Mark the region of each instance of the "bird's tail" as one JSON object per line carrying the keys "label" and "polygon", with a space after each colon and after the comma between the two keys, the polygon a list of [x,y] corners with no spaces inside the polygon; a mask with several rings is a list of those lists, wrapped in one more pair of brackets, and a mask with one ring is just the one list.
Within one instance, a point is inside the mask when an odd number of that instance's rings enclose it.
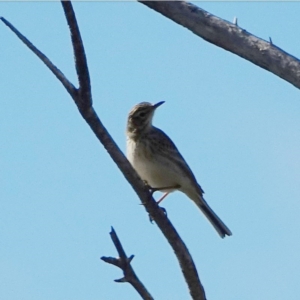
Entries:
{"label": "bird's tail", "polygon": [[231,237],[232,233],[229,229],[216,214],[210,207],[202,197],[197,201],[193,200],[213,226],[221,237],[222,238],[224,238],[226,235]]}

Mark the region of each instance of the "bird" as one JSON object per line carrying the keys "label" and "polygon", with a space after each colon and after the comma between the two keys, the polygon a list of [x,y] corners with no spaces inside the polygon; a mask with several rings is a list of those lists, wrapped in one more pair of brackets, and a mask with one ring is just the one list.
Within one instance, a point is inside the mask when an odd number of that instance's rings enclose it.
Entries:
{"label": "bird", "polygon": [[230,230],[215,213],[208,204],[203,197],[204,191],[198,183],[192,171],[179,151],[171,139],[163,131],[152,124],[154,114],[157,108],[161,106],[166,101],[161,101],[155,104],[147,102],[142,102],[134,106],[128,114],[126,130],[126,154],[129,161],[138,174],[145,183],[154,190],[158,190],[165,193],[163,197],[157,202],[159,203],[170,193],[179,190],[191,199],[207,218],[218,233],[222,239],[233,234]]}

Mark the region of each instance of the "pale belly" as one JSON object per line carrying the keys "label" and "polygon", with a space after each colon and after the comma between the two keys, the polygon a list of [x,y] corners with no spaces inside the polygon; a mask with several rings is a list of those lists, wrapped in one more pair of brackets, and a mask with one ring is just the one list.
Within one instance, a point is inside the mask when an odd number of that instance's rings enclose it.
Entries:
{"label": "pale belly", "polygon": [[179,169],[172,163],[167,159],[160,157],[154,156],[149,154],[145,156],[145,149],[143,149],[141,145],[137,147],[136,143],[128,139],[127,144],[127,157],[130,162],[141,178],[147,182],[147,184],[153,188],[161,188],[169,187],[171,188],[162,190],[166,192],[171,192],[178,189],[183,190],[177,186],[183,187],[190,184],[188,178],[182,175]]}

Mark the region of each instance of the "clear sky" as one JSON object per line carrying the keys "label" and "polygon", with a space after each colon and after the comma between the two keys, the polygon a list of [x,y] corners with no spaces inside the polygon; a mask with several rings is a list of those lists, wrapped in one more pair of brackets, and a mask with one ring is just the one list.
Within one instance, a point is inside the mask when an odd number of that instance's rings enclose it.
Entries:
{"label": "clear sky", "polygon": [[[121,149],[125,150],[125,125],[128,112],[136,103],[166,101],[156,112],[155,125],[163,129],[174,141],[194,172],[205,193],[206,200],[233,232],[233,236],[222,240],[192,202],[183,193],[173,193],[162,204],[192,254],[209,300],[295,300],[299,299],[300,254],[300,158],[300,91],[290,84],[243,59],[206,42],[185,29],[139,3],[91,3],[73,3],[87,53],[91,77],[94,105],[101,119]],[[123,276],[118,269],[99,260],[100,256],[117,256],[109,236],[110,226],[114,226],[128,255],[134,254],[133,268],[156,299],[189,300],[187,288],[172,250],[155,225],[151,225],[145,212],[134,192],[79,114],[69,95],[53,75],[14,35],[4,24],[0,24],[0,77],[1,99],[0,122],[0,298],[8,300],[85,299],[140,299],[130,284],[117,284],[112,281]],[[76,82],[70,38],[61,5],[54,2],[42,3],[0,2],[0,15],[8,19],[57,65],[72,82]],[[231,22],[236,16],[241,27],[261,38],[272,37],[273,43],[296,57],[300,57],[299,28],[300,3],[254,3],[198,2],[199,7]]]}

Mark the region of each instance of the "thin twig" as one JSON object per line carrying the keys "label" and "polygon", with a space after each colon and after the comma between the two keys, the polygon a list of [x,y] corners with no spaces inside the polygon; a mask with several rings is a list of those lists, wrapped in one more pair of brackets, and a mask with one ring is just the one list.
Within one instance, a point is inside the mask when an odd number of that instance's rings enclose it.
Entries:
{"label": "thin twig", "polygon": [[23,43],[39,57],[42,61],[52,72],[58,79],[63,85],[69,93],[73,99],[77,94],[77,90],[74,86],[57,67],[39,50],[23,35],[8,21],[4,18],[0,16],[0,20],[2,20],[4,24],[12,30]]}
{"label": "thin twig", "polygon": [[131,262],[134,257],[134,255],[129,256],[128,258],[119,239],[113,227],[111,229],[110,235],[119,255],[119,257],[118,258],[108,257],[101,257],[101,261],[102,260],[107,263],[114,265],[122,269],[124,276],[123,278],[115,280],[115,282],[127,282],[131,284],[133,286],[143,299],[148,300],[152,300],[154,299],[136,275],[131,265]]}
{"label": "thin twig", "polygon": [[274,44],[259,38],[249,33],[245,30],[238,26],[215,16],[200,8],[193,4],[183,1],[138,1],[141,3],[190,30],[195,34],[207,41],[215,45],[233,53],[278,76],[298,88],[300,88],[300,60],[289,54],[278,47],[274,47]]}

